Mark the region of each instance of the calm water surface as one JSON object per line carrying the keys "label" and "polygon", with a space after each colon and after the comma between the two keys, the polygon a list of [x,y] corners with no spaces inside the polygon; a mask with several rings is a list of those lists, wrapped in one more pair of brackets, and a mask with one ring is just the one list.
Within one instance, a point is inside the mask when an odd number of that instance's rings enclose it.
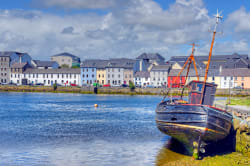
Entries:
{"label": "calm water surface", "polygon": [[[34,93],[0,93],[0,165],[10,166],[17,165],[62,165],[111,166],[115,165],[134,166],[155,165],[157,156],[160,152],[168,138],[168,137],[159,132],[155,124],[154,117],[154,113],[156,105],[161,99],[161,97],[155,96],[120,96],[98,95],[64,94]],[[92,106],[97,103],[99,106],[97,109]]]}

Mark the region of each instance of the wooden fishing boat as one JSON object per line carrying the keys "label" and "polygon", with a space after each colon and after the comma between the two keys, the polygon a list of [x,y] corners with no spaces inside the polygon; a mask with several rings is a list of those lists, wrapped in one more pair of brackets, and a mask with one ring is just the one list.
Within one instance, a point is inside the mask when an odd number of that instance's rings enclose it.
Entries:
{"label": "wooden fishing boat", "polygon": [[205,152],[204,148],[207,144],[211,143],[216,142],[225,138],[230,132],[231,127],[232,123],[232,115],[225,111],[215,107],[213,107],[214,97],[216,90],[217,85],[212,83],[206,83],[207,75],[209,68],[212,52],[216,32],[216,28],[219,20],[221,17],[217,10],[216,20],[216,24],[215,28],[213,32],[213,37],[210,49],[208,61],[204,81],[199,81],[199,77],[197,71],[193,53],[194,53],[194,43],[193,46],[192,53],[186,62],[176,78],[178,78],[188,64],[186,78],[184,84],[185,86],[190,66],[193,63],[196,72],[197,80],[196,81],[192,81],[186,86],[189,87],[189,92],[188,101],[181,100],[182,98],[184,87],[180,98],[165,100],[166,96],[168,95],[169,91],[163,99],[157,106],[156,111],[156,123],[159,130],[168,135],[174,138],[184,144],[189,154],[193,154],[193,156],[197,158],[199,156],[199,152]]}
{"label": "wooden fishing boat", "polygon": [[[192,81],[189,85],[190,87],[189,98],[188,102],[178,99],[167,100],[163,102],[159,103],[156,109],[156,123],[159,130],[168,135],[176,139],[184,144],[187,150],[188,154],[193,154],[195,149],[200,150],[204,152],[205,151],[204,147],[210,143],[216,142],[225,138],[230,132],[232,121],[232,115],[225,111],[218,108],[212,106],[213,104],[214,96],[216,85],[210,83],[206,83],[204,101],[201,105],[200,102],[199,104],[202,90],[199,85],[203,85],[203,82],[199,81]],[[204,149],[199,149],[202,147]]]}

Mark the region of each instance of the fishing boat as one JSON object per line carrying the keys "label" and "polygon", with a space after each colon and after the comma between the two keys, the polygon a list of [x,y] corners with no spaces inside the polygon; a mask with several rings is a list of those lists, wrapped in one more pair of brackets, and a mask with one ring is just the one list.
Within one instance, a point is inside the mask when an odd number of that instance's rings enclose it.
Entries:
{"label": "fishing boat", "polygon": [[[213,37],[210,49],[208,61],[205,74],[204,81],[200,81],[196,67],[194,56],[194,48],[195,44],[193,44],[192,52],[191,54],[178,74],[177,79],[180,75],[183,70],[187,67],[187,71],[181,96],[178,98],[173,99],[172,96],[169,100],[165,100],[171,89],[171,87],[161,102],[157,105],[156,112],[156,123],[159,130],[164,133],[174,138],[180,142],[186,147],[188,154],[192,154],[196,158],[198,157],[200,152],[205,153],[205,148],[207,144],[213,143],[219,141],[223,139],[229,135],[232,124],[232,115],[224,110],[214,107],[213,108],[214,96],[216,91],[217,85],[213,83],[206,82],[210,63],[215,36],[216,32],[216,28],[219,21],[222,17],[217,10],[216,20],[216,24],[213,33]],[[189,70],[192,63],[196,72],[197,80],[192,81],[185,86],[188,75]],[[183,95],[184,87],[188,87],[189,89],[188,101],[183,100]]]}

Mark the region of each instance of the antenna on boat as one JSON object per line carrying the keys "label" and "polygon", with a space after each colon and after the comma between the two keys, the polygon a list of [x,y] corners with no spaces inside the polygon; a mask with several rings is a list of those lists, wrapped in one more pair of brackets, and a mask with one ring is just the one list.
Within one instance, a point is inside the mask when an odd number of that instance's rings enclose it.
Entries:
{"label": "antenna on boat", "polygon": [[221,10],[219,13],[217,8],[217,13],[218,14],[214,15],[216,19],[216,22],[213,33],[213,36],[212,40],[209,54],[208,61],[206,68],[205,76],[203,84],[202,92],[201,97],[200,103],[201,105],[203,101],[205,88],[207,77],[208,72],[211,60],[212,52],[215,38],[216,30],[220,19],[224,19],[223,18],[222,14],[221,16],[222,12]]}

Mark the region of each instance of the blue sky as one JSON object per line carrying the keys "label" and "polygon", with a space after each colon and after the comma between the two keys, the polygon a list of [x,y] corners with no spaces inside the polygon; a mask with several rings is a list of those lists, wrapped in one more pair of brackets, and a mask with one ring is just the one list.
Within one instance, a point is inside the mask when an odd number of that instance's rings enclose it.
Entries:
{"label": "blue sky", "polygon": [[208,54],[211,39],[211,35],[207,31],[209,27],[213,27],[215,22],[213,16],[216,12],[217,8],[223,11],[224,18],[218,29],[224,33],[216,35],[216,41],[214,54],[231,54],[235,52],[243,54],[249,54],[250,28],[250,1],[246,0],[138,0],[62,0],[1,0],[0,11],[0,50],[3,51],[15,50],[13,51],[27,52],[36,59],[49,59],[50,56],[61,52],[69,52],[75,54],[83,59],[90,58],[100,58],[123,57],[133,58],[138,56],[144,52],[160,52],[167,60],[170,56],[187,55],[192,51],[188,44],[195,42],[201,45],[197,49],[197,54],[202,55]]}

